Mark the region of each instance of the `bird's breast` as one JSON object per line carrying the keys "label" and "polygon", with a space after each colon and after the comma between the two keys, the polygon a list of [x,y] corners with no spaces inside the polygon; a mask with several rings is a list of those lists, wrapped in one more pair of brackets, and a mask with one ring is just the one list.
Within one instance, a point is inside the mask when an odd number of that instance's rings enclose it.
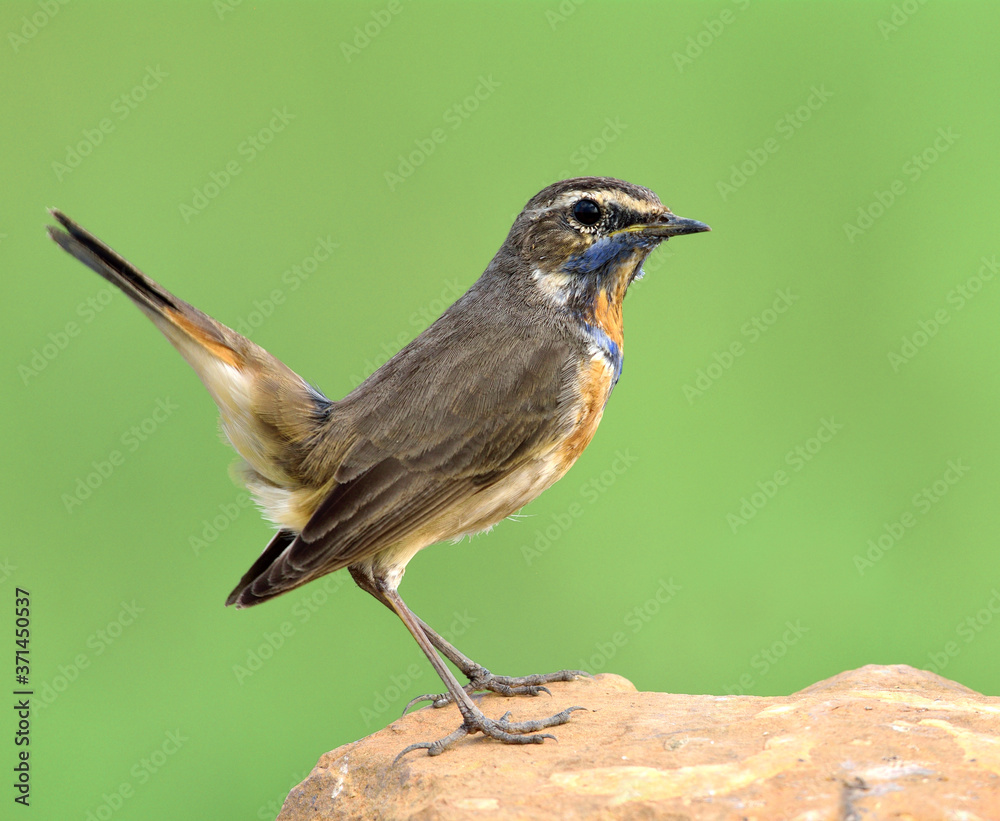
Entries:
{"label": "bird's breast", "polygon": [[561,475],[572,465],[591,441],[601,420],[606,403],[617,380],[620,366],[610,361],[602,351],[595,351],[591,358],[582,362],[578,376],[578,392],[575,406],[571,412],[570,433],[556,449],[554,455],[557,469]]}
{"label": "bird's breast", "polygon": [[501,519],[514,513],[535,498],[564,475],[593,438],[602,416],[605,404],[615,381],[615,370],[602,354],[597,353],[582,361],[578,370],[575,400],[565,412],[569,417],[565,426],[566,434],[560,441],[554,442],[494,485],[475,494],[436,520],[420,540],[420,546],[445,539],[453,539],[487,529]]}

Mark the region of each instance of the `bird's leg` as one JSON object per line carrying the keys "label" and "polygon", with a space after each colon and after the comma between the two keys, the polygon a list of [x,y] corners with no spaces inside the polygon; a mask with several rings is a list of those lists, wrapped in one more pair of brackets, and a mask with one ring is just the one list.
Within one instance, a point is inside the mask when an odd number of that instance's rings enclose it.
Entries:
{"label": "bird's leg", "polygon": [[[466,656],[414,614],[415,619],[432,644],[468,678],[469,682],[463,689],[468,694],[481,691],[491,691],[505,696],[526,695],[536,695],[542,692],[550,693],[545,684],[557,681],[570,681],[579,676],[590,676],[586,671],[574,670],[562,670],[551,673],[514,677],[494,675],[491,671]],[[414,705],[424,701],[430,701],[432,707],[439,708],[445,706],[454,700],[450,692],[434,694],[426,694],[413,698],[402,711],[404,715]]]}
{"label": "bird's leg", "polygon": [[[505,696],[522,695],[536,695],[541,692],[550,693],[543,685],[555,681],[569,681],[578,676],[591,676],[587,671],[564,670],[546,674],[518,677],[495,676],[486,668],[478,664],[462,653],[411,611],[409,611],[417,624],[433,645],[470,680],[463,690],[468,695],[478,691],[488,690]],[[377,581],[369,568],[362,566],[351,566],[349,570],[357,585],[394,612],[398,612],[386,595],[386,588]],[[455,700],[451,691],[442,693],[421,695],[410,701],[403,710],[404,715],[414,705],[423,701],[430,701],[433,707],[443,707]]]}
{"label": "bird's leg", "polygon": [[395,590],[378,585],[378,593],[400,618],[411,633],[446,686],[462,715],[463,723],[457,730],[437,741],[416,743],[409,746],[398,755],[396,760],[415,749],[427,749],[429,755],[439,755],[464,736],[478,732],[503,742],[516,744],[541,743],[547,738],[555,738],[550,734],[536,732],[542,729],[568,722],[572,711],[584,708],[572,707],[545,719],[511,723],[508,719],[509,713],[496,720],[487,718],[474,703],[436,651],[419,620],[409,609]]}

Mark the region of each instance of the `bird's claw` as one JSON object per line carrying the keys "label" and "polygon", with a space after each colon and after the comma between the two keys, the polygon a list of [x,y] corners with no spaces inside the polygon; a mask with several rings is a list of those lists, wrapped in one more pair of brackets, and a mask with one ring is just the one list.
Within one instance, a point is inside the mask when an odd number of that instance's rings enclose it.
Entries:
{"label": "bird's claw", "polygon": [[417,704],[424,701],[430,701],[433,708],[442,707],[449,703],[451,699],[450,694],[446,693],[442,694],[424,694],[411,699],[405,706],[402,712],[402,716],[405,716],[412,707]]}
{"label": "bird's claw", "polygon": [[394,760],[393,765],[410,752],[419,749],[426,749],[430,756],[440,755],[465,736],[478,732],[505,743],[518,744],[541,744],[547,739],[557,740],[554,735],[536,731],[568,722],[573,711],[587,709],[580,706],[573,706],[547,718],[518,722],[509,722],[511,712],[507,712],[499,720],[492,720],[481,714],[467,716],[460,727],[445,737],[432,742],[422,742],[411,744],[398,754]]}
{"label": "bird's claw", "polygon": [[[471,675],[469,683],[462,689],[471,696],[474,692],[489,691],[508,697],[520,695],[537,695],[543,692],[551,696],[551,692],[544,684],[559,681],[570,681],[579,676],[591,677],[589,672],[576,670],[563,670],[552,673],[517,677],[499,676],[492,674],[488,669],[480,667]],[[402,715],[406,714],[414,705],[427,701],[436,709],[454,702],[454,698],[449,692],[435,694],[425,694],[414,698],[403,708]]]}

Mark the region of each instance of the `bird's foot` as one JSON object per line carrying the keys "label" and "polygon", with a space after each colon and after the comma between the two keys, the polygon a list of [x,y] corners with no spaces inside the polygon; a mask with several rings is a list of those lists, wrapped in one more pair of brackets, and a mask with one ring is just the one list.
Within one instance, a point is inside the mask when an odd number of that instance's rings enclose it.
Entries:
{"label": "bird's foot", "polygon": [[536,731],[569,722],[571,712],[587,708],[574,706],[546,718],[521,722],[509,722],[510,712],[505,713],[500,719],[494,720],[488,718],[480,712],[469,715],[458,729],[437,741],[414,743],[405,748],[394,760],[394,764],[407,754],[418,749],[426,749],[430,756],[440,755],[465,736],[480,732],[502,742],[512,744],[540,744],[546,739],[555,739],[555,735]]}
{"label": "bird's foot", "polygon": [[[499,676],[493,674],[486,668],[478,666],[466,674],[471,681],[463,688],[468,695],[481,691],[490,691],[504,696],[529,695],[537,695],[542,692],[552,695],[545,684],[558,681],[570,681],[579,676],[591,676],[586,671],[572,670],[563,670],[550,673],[517,677]],[[433,708],[439,708],[453,702],[455,698],[448,692],[436,694],[425,694],[414,698],[404,707],[403,716],[415,705],[428,700]]]}

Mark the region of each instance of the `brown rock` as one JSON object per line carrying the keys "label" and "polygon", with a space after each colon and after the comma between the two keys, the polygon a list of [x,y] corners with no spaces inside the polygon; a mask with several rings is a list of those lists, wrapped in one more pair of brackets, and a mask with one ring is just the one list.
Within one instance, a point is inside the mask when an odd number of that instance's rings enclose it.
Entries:
{"label": "brown rock", "polygon": [[371,736],[323,755],[310,776],[290,792],[277,821],[336,819],[671,819],[818,821],[868,819],[991,821],[1000,820],[1000,698],[989,698],[929,672],[902,665],[870,666],[845,672],[786,697],[698,696],[637,692],[629,681],[612,674],[551,685],[552,698],[483,696],[480,704],[486,714],[497,718],[510,708],[514,720],[538,718],[578,703],[591,709],[574,713],[569,724],[552,729],[559,742],[520,746],[504,745],[476,734],[436,758],[416,750],[394,767],[393,758],[410,743],[438,739],[458,726],[456,708],[420,709]]}

